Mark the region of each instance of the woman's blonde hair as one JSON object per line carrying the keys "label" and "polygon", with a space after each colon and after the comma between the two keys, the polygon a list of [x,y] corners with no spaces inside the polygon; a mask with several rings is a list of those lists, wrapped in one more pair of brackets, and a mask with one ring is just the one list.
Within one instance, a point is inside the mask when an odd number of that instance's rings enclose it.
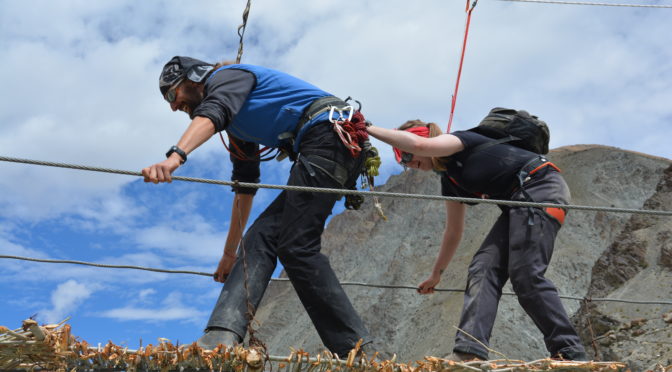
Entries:
{"label": "woman's blonde hair", "polygon": [[[400,130],[404,130],[415,127],[427,127],[429,130],[429,138],[437,137],[443,133],[441,129],[437,124],[432,122],[426,123],[418,119],[414,120],[410,120],[401,125],[398,129]],[[433,169],[439,171],[445,171],[446,168],[441,159],[436,157],[431,157]]]}

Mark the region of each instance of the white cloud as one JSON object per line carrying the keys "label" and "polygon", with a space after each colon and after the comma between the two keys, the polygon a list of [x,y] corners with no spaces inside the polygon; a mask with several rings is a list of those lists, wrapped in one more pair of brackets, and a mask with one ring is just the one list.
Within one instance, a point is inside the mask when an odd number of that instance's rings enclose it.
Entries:
{"label": "white cloud", "polygon": [[[194,34],[213,34],[208,30],[216,24],[206,22],[195,26],[184,15],[190,13],[187,9],[156,13],[154,7],[131,1],[88,4],[70,1],[65,4],[15,4],[3,7],[0,31],[4,52],[0,77],[11,94],[11,98],[0,101],[0,117],[4,130],[0,142],[3,155],[136,171],[161,159],[166,149],[176,141],[188,121],[185,115],[173,115],[158,93],[157,82],[160,67],[176,50],[166,52],[162,43],[179,45],[180,52],[188,53],[183,44],[191,40],[207,40]],[[22,165],[14,166],[3,163],[0,167],[0,187],[7,190],[0,198],[0,205],[8,207],[9,214],[27,219],[39,220],[85,208],[90,202],[103,203],[102,198],[112,198],[134,178]],[[167,35],[180,36],[175,42],[159,38]],[[191,30],[185,37],[180,34],[181,29]],[[213,1],[213,10],[222,7]],[[164,35],[157,28],[163,24]]]}
{"label": "white cloud", "polygon": [[42,252],[28,248],[10,241],[0,236],[0,254],[6,255],[28,257],[39,258],[43,258],[44,254]]}
{"label": "white cloud", "polygon": [[149,301],[151,296],[156,295],[157,291],[151,288],[141,290],[138,294],[138,300],[142,302]]}
{"label": "white cloud", "polygon": [[221,256],[225,238],[225,235],[220,232],[215,231],[210,225],[203,224],[198,226],[192,231],[179,230],[175,227],[163,225],[155,226],[139,231],[135,236],[136,243],[140,246],[149,249],[155,250],[161,254],[182,259],[188,258],[197,262],[212,262]]}
{"label": "white cloud", "polygon": [[[25,275],[36,280],[42,280],[42,276],[33,276],[27,272],[34,273],[39,267],[34,263],[16,259],[3,258],[1,263],[3,269],[0,273],[0,280],[11,282],[21,281]],[[11,239],[10,234],[4,232],[0,228],[0,254],[10,256],[37,258],[46,258],[49,256],[39,250],[29,248]]]}
{"label": "white cloud", "polygon": [[76,313],[80,305],[89,298],[96,289],[96,286],[78,282],[75,280],[69,280],[57,286],[51,295],[51,300],[52,308],[42,310],[38,312],[39,316],[44,319],[47,323],[54,323],[59,322],[67,317]]}
{"label": "white cloud", "polygon": [[99,314],[100,317],[111,318],[121,321],[126,321],[130,320],[152,322],[179,321],[184,321],[189,323],[202,324],[208,313],[183,304],[181,299],[182,295],[178,292],[172,292],[162,301],[161,306],[153,307],[144,307],[126,306],[105,311]]}

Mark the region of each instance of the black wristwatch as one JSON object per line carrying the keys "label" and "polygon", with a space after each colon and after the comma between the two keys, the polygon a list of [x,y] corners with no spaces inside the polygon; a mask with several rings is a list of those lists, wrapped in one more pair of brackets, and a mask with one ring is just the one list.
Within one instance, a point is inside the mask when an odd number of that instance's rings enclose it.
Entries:
{"label": "black wristwatch", "polygon": [[166,154],[167,159],[171,154],[176,153],[182,158],[180,159],[182,159],[180,164],[184,164],[187,160],[187,155],[183,150],[176,146],[172,146],[168,151]]}

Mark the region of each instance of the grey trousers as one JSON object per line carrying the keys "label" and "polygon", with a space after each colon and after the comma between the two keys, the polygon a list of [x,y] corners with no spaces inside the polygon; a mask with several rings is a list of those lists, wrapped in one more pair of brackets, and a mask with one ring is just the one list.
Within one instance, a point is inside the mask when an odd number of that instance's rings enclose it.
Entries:
{"label": "grey trousers", "polygon": [[[571,324],[553,283],[544,276],[552,256],[556,236],[561,224],[558,220],[539,208],[504,207],[502,215],[498,219],[474,256],[468,270],[468,279],[459,328],[488,346],[504,284],[510,279],[519,303],[543,334],[546,347],[552,356],[561,356],[568,359],[585,360],[585,351],[575,330]],[[537,173],[524,187],[533,201],[563,204],[568,204],[570,196],[568,187],[558,172],[547,167]],[[482,345],[458,330],[455,341],[454,351],[474,354],[487,360],[488,352]],[[512,200],[526,200],[521,191],[513,194]]]}
{"label": "grey trousers", "polygon": [[[332,352],[344,358],[360,338],[369,343],[370,336],[361,319],[350,302],[332,268],[327,257],[321,253],[321,237],[325,222],[339,196],[335,194],[283,191],[276,198],[248,229],[239,248],[239,256],[220,294],[207,326],[228,329],[243,338],[248,328],[248,299],[245,287],[242,249],[246,254],[249,298],[252,312],[256,311],[279,259],[325,346]],[[351,156],[327,122],[316,125],[307,132],[300,145],[300,156],[316,155],[336,161],[347,168],[350,178],[346,186],[355,185],[362,161]],[[309,171],[304,163],[299,161],[293,165],[288,182],[289,185],[320,187],[342,187],[317,167]]]}

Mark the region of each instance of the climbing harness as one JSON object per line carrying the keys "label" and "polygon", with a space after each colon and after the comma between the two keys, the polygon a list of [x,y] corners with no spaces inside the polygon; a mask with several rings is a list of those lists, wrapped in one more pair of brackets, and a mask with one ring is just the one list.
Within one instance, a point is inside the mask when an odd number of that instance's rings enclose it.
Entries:
{"label": "climbing harness", "polygon": [[297,153],[294,151],[295,139],[305,125],[317,117],[317,116],[330,110],[332,106],[343,106],[348,105],[342,100],[334,96],[325,96],[315,100],[305,109],[294,130],[281,133],[278,138],[282,144],[280,147],[276,160],[281,161],[288,157],[293,161],[297,161]]}
{"label": "climbing harness", "polygon": [[460,55],[460,59],[454,92],[451,99],[451,108],[449,120],[446,133],[450,133],[455,108],[459,85],[462,69],[466,48],[471,17],[472,12],[477,4],[478,0],[474,0],[470,8],[469,4],[469,0],[466,0],[466,10],[467,15],[465,29],[464,37],[461,51]]}
{"label": "climbing harness", "polygon": [[[533,199],[525,189],[524,184],[532,179],[530,177],[543,168],[550,167],[560,172],[560,170],[556,165],[549,161],[543,156],[540,155],[531,160],[523,166],[517,174],[517,178],[519,185],[513,192],[520,191],[526,201],[534,201]],[[528,220],[527,224],[530,226],[534,225],[534,208],[528,205]],[[564,220],[564,210],[562,219]]]}

